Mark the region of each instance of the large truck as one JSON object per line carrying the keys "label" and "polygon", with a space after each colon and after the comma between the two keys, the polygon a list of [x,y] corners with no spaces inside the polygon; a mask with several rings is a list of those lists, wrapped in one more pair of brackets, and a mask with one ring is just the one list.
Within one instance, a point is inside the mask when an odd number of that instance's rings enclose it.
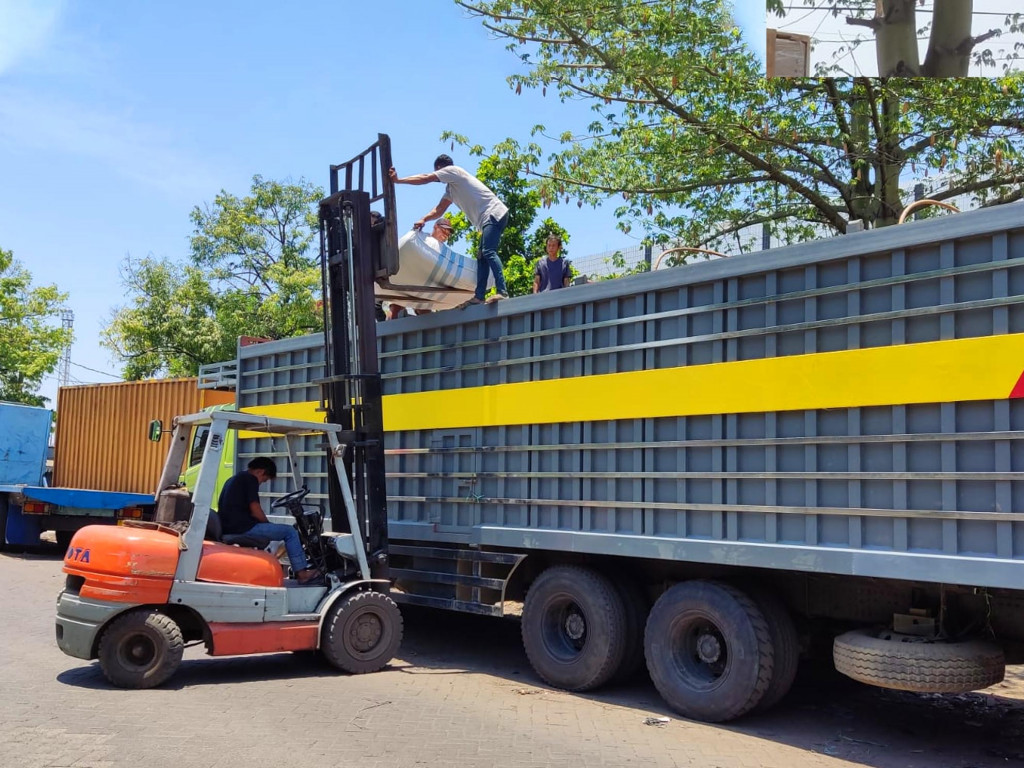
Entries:
{"label": "large truck", "polygon": [[[52,450],[50,443],[54,414],[53,410],[0,402],[0,546],[38,546],[44,533],[52,530],[59,545],[66,548],[76,530],[86,525],[152,518],[154,507],[153,491],[160,476],[165,451],[148,440],[147,425],[153,419],[169,420],[175,415],[233,401],[233,393],[216,388],[216,382],[207,380],[205,389],[198,389],[195,377],[61,387],[58,393],[57,421]],[[46,458],[53,451],[52,468]]]}
{"label": "large truck", "polygon": [[49,484],[50,472],[48,467],[49,443],[53,413],[50,409],[0,401],[0,552],[11,546],[39,546],[43,531],[54,531],[59,545],[66,547],[77,528],[94,523],[112,523],[125,519],[140,519],[153,509],[153,495],[89,489],[54,487]]}
{"label": "large truck", "polygon": [[[667,704],[687,717],[721,722],[776,703],[789,689],[802,654],[824,645],[840,671],[863,682],[911,691],[963,692],[1001,681],[1005,665],[1024,662],[1024,246],[1024,202],[473,307],[386,322],[378,328],[386,449],[391,576],[403,603],[499,616],[521,611],[524,649],[538,676],[556,687],[581,691],[632,675],[644,663]],[[242,411],[283,418],[318,419],[318,379],[324,377],[322,337],[312,335],[238,349],[236,403]],[[280,455],[282,448],[267,438],[242,438],[236,454],[239,467],[256,455]],[[314,497],[324,497],[326,469],[313,445],[304,452]]]}

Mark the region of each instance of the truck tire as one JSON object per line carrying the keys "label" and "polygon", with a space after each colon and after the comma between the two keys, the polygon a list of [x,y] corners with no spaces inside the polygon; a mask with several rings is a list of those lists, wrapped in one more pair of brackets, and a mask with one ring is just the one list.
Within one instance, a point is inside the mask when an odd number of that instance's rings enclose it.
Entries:
{"label": "truck tire", "polygon": [[751,598],[734,586],[712,581],[690,581],[674,585],[658,599],[650,612],[645,633],[645,653],[649,672],[656,688],[671,708],[688,718],[711,722],[722,722],[736,718],[756,707],[768,690],[774,670],[774,653],[769,626],[762,612]]}
{"label": "truck tire", "polygon": [[151,608],[140,608],[128,612],[116,618],[104,629],[100,639],[98,656],[102,671],[109,681],[116,686],[124,688],[141,689],[158,686],[171,677],[177,670],[182,659],[184,645],[180,627],[171,617]]}
{"label": "truck tire", "polygon": [[790,690],[797,674],[801,652],[799,638],[789,610],[776,594],[766,589],[752,588],[749,593],[767,621],[774,651],[774,660],[773,671],[768,688],[755,710],[759,712],[768,710],[782,699]]}
{"label": "truck tire", "polygon": [[324,623],[321,645],[322,653],[333,666],[352,674],[363,674],[377,671],[385,667],[398,651],[403,635],[403,619],[398,607],[390,597],[374,590],[346,594],[332,605]]}
{"label": "truck tire", "polygon": [[625,648],[622,661],[613,676],[612,681],[616,683],[625,683],[632,679],[644,664],[644,630],[650,606],[650,602],[645,592],[635,580],[628,578],[613,581],[623,603],[625,612],[626,628]]}
{"label": "truck tire", "polygon": [[972,640],[960,642],[932,642],[906,635],[897,635],[887,630],[858,629],[836,637],[833,646],[833,661],[838,672],[861,682],[881,687],[915,692],[938,693],[962,693],[986,688],[1003,680],[1005,672],[1005,657],[1002,649],[994,643],[984,640]]}
{"label": "truck tire", "polygon": [[532,667],[543,680],[554,687],[572,691],[591,690],[609,681],[621,665],[626,648],[627,621],[622,599],[614,584],[606,577],[593,569],[575,566],[553,566],[544,571],[529,588],[524,604],[521,627],[523,645]]}

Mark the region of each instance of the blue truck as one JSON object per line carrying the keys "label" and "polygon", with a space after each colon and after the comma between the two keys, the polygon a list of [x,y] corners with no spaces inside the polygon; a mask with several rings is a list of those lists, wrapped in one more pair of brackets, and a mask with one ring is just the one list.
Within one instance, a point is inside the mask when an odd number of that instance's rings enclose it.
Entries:
{"label": "blue truck", "polygon": [[49,440],[54,414],[49,409],[0,401],[0,552],[12,547],[34,546],[40,544],[42,532],[54,531],[58,545],[66,546],[77,529],[85,525],[97,523],[115,523],[122,519],[151,517],[154,501],[153,495],[70,488],[49,487],[47,463],[49,451]]}

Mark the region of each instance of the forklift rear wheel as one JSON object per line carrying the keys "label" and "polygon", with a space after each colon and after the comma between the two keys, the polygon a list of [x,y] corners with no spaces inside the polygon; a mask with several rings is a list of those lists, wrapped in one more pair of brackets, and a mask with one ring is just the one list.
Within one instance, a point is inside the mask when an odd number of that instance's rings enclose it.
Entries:
{"label": "forklift rear wheel", "polygon": [[372,591],[366,591],[346,595],[333,605],[325,621],[321,646],[325,656],[333,665],[344,671],[354,674],[368,673],[380,670],[390,661],[398,650],[403,635],[403,620],[397,605],[385,594]]}
{"label": "forklift rear wheel", "polygon": [[99,650],[99,660],[102,671],[111,683],[122,688],[143,689],[157,686],[169,679],[176,671],[182,659],[184,645],[181,630],[172,618],[153,609],[140,608],[119,616],[105,629],[100,639]]}

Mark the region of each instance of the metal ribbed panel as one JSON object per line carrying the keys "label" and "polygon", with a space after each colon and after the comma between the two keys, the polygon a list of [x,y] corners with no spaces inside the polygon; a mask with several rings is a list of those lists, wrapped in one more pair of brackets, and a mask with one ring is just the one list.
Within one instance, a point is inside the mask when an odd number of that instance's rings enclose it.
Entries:
{"label": "metal ribbed panel", "polygon": [[59,390],[55,450],[54,485],[61,487],[144,493],[154,493],[163,465],[169,437],[158,443],[148,441],[148,423],[154,419],[161,419],[168,430],[174,416],[195,412],[206,406],[233,401],[233,393],[197,389],[195,378],[173,379],[63,387]]}
{"label": "metal ribbed panel", "polygon": [[[956,558],[1024,561],[1024,399],[1008,399],[1012,381],[998,399],[925,402],[633,419],[616,418],[617,403],[649,396],[629,390],[609,398],[606,420],[574,420],[574,402],[564,401],[564,423],[415,430],[387,434],[389,514],[400,536],[531,548],[556,545],[586,551],[669,558],[683,554],[717,562],[839,572],[941,579],[957,575]],[[491,307],[388,322],[378,327],[385,394],[395,395],[760,360],[1024,333],[1024,203],[995,209],[523,298]],[[244,348],[240,362],[240,405],[255,406],[316,400],[311,382],[323,374],[320,336]],[[929,555],[927,568],[887,556],[903,554]],[[516,403],[528,414],[534,402]]]}

